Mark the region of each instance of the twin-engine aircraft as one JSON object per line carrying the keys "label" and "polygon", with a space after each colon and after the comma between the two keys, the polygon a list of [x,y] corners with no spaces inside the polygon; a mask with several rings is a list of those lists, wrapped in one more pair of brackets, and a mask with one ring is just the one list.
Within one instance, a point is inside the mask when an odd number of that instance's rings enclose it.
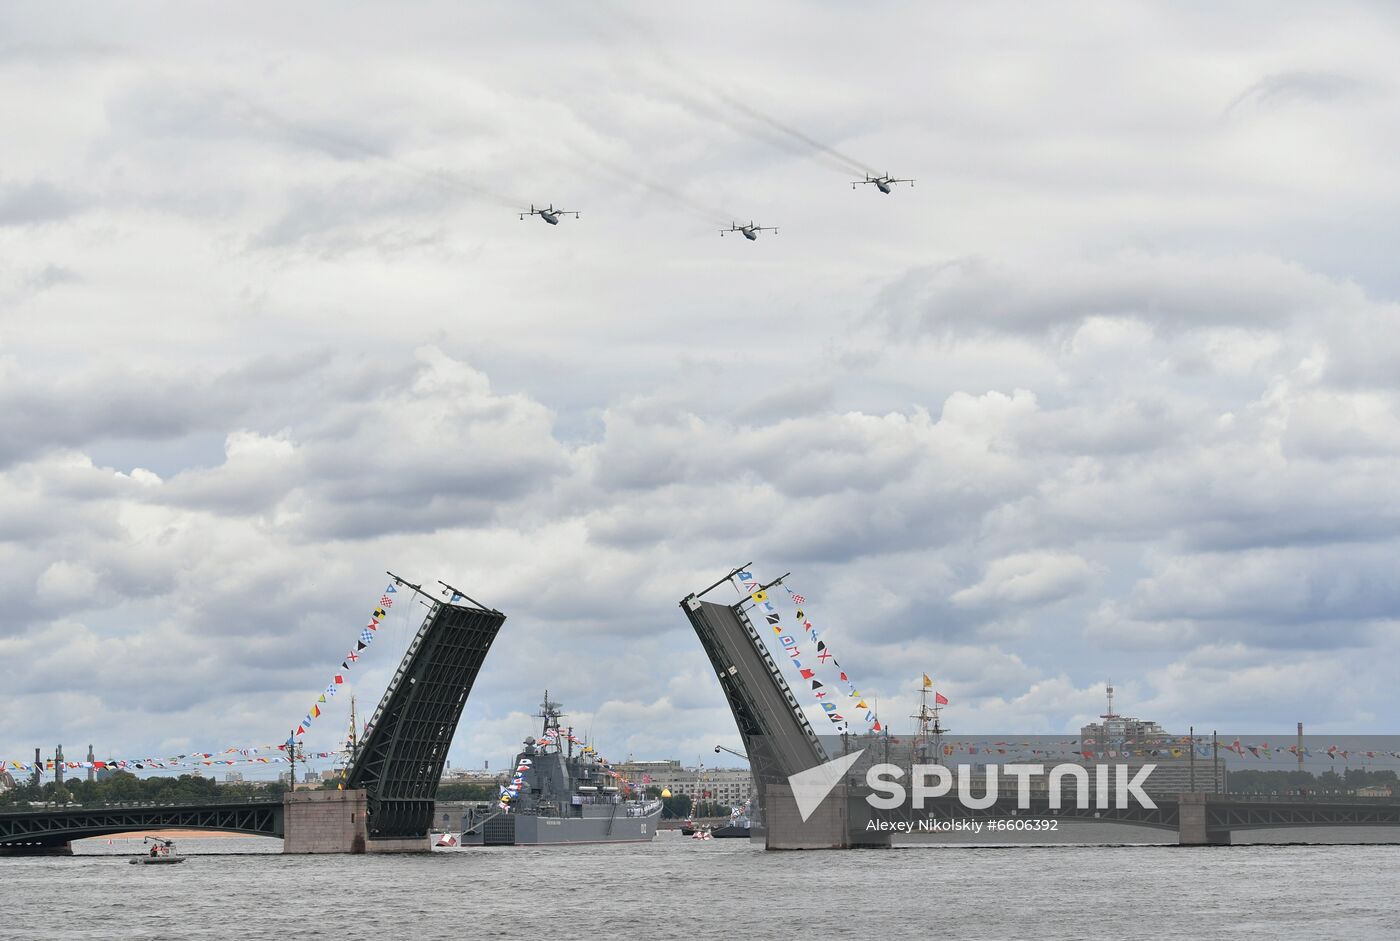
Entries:
{"label": "twin-engine aircraft", "polygon": [[742,233],[745,238],[752,241],[756,241],[758,237],[758,233],[762,231],[773,231],[776,235],[778,227],[769,227],[757,226],[751,221],[749,224],[742,226],[734,222],[729,229],[719,230],[722,237],[727,234],[735,232]]}
{"label": "twin-engine aircraft", "polygon": [[530,210],[519,214],[519,218],[523,220],[528,216],[537,215],[550,225],[558,225],[561,216],[573,215],[576,219],[580,217],[580,213],[576,211],[557,210],[550,204],[547,208],[537,209],[532,204]]}
{"label": "twin-engine aircraft", "polygon": [[890,194],[892,185],[903,183],[914,184],[915,179],[901,179],[893,178],[887,172],[884,176],[872,177],[867,174],[865,180],[852,182],[852,189],[864,184],[874,184],[881,193]]}

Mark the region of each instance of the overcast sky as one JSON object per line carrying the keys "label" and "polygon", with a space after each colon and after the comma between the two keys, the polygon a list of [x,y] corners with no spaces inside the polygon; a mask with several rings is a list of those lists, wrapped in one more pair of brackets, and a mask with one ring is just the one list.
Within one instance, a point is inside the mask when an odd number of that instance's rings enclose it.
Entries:
{"label": "overcast sky", "polygon": [[[455,583],[510,615],[458,728],[453,764],[508,760],[546,686],[613,756],[696,758],[738,738],[706,659],[676,602],[745,561],[766,578],[788,571],[856,681],[900,730],[925,670],[952,701],[944,721],[959,731],[1063,732],[1098,712],[1110,677],[1123,710],[1181,728],[1395,732],[1400,631],[1400,245],[1400,16],[1390,4],[979,4],[609,4],[9,5],[0,10],[0,580],[0,758],[61,742],[119,755],[280,741],[331,675],[393,571]],[[410,627],[404,614],[353,675],[362,703],[376,702]],[[848,185],[860,167],[917,179],[889,195]],[[346,723],[342,698],[306,741],[331,748]],[[555,227],[515,216],[532,202],[583,212]],[[781,227],[753,242],[716,233],[732,220]]]}

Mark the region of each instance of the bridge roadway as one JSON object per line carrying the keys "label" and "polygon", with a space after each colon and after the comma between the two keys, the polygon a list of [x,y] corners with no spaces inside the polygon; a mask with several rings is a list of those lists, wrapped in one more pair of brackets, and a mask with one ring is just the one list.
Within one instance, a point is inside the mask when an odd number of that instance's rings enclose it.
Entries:
{"label": "bridge roadway", "polygon": [[72,840],[130,832],[182,829],[230,832],[281,838],[285,835],[285,813],[282,797],[268,797],[227,801],[209,800],[185,803],[132,802],[95,805],[74,805],[0,810],[0,855],[15,854],[67,853]]}

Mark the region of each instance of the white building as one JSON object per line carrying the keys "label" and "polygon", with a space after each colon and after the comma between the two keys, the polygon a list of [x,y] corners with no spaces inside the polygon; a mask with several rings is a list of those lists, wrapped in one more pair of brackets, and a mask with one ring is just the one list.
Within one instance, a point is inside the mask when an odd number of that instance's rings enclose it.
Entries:
{"label": "white building", "polygon": [[752,775],[749,769],[715,769],[683,768],[677,760],[659,760],[655,761],[631,761],[613,765],[613,770],[639,786],[669,789],[674,796],[682,795],[723,804],[739,805],[750,799],[753,793]]}

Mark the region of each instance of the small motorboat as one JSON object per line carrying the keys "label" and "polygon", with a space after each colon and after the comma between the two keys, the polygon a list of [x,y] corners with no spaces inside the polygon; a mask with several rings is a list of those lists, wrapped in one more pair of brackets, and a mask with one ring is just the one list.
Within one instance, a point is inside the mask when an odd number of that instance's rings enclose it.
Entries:
{"label": "small motorboat", "polygon": [[445,832],[440,834],[434,845],[438,847],[450,848],[459,846],[458,838],[452,833]]}
{"label": "small motorboat", "polygon": [[156,864],[168,865],[182,863],[186,858],[178,854],[173,840],[147,836],[143,838],[143,844],[149,844],[149,850],[130,860],[130,864],[141,864],[145,865]]}

